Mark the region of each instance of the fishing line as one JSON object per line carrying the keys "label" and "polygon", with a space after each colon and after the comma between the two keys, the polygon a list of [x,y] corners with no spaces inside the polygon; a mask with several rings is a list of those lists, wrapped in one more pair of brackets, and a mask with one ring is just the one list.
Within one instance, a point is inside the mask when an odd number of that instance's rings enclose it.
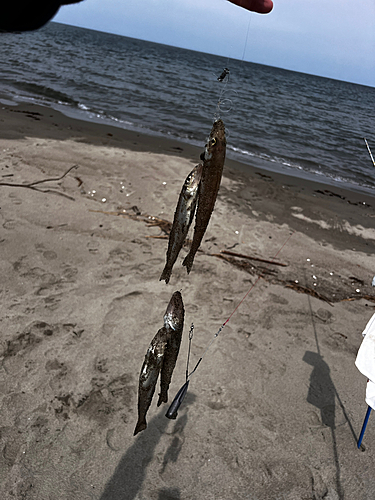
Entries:
{"label": "fishing line", "polygon": [[[198,366],[209,349],[213,343],[227,324],[250,293],[259,281],[262,278],[259,276],[244,296],[227,319],[221,326],[214,336],[211,340],[206,349],[201,357],[198,361],[195,367],[188,377],[190,379],[194,372],[197,370]],[[271,260],[271,262],[275,260],[279,254],[288,242],[294,233],[293,231],[288,237],[282,246]]]}
{"label": "fishing line", "polygon": [[243,53],[241,61],[242,63],[244,60],[245,54],[247,46],[248,38],[250,30],[251,18],[252,20],[251,12],[250,15],[248,25],[246,37],[245,43],[243,51]]}
{"label": "fishing line", "polygon": [[[217,79],[220,82],[225,82],[224,88],[221,91],[219,95],[216,107],[216,111],[214,115],[214,120],[219,119],[220,117],[220,113],[228,113],[232,110],[233,104],[232,100],[229,98],[222,99],[226,92],[226,88],[229,82],[230,76],[230,72],[228,68],[229,59],[228,55],[226,66],[223,70],[221,74]],[[249,12],[249,18],[245,40],[241,61],[243,63],[247,47],[250,30],[252,16],[252,12]],[[223,109],[222,105],[227,102],[230,104],[228,109]],[[242,8],[242,1],[241,6]]]}
{"label": "fishing line", "polygon": [[[252,285],[224,323],[220,327],[207,346],[204,352],[196,364],[193,370],[188,374],[188,369],[190,354],[191,343],[193,336],[194,325],[192,323],[189,334],[189,343],[188,358],[186,372],[186,382],[180,389],[174,399],[165,416],[171,419],[176,419],[178,410],[186,394],[191,377],[196,371],[201,362],[215,340],[217,339],[221,332],[254,288],[261,278],[259,275],[256,281]],[[273,262],[287,244],[295,232],[293,230],[288,237],[272,259],[271,262]]]}
{"label": "fishing line", "polygon": [[[226,68],[225,67],[222,73],[217,79],[220,83],[224,82],[224,85],[219,94],[219,95],[216,106],[216,110],[214,114],[214,120],[219,119],[220,117],[220,113],[223,112],[223,113],[228,112],[232,109],[232,102],[229,98],[223,99],[229,80],[230,73],[228,69]],[[226,101],[230,102],[230,106],[228,110],[226,111],[221,108],[221,105]]]}

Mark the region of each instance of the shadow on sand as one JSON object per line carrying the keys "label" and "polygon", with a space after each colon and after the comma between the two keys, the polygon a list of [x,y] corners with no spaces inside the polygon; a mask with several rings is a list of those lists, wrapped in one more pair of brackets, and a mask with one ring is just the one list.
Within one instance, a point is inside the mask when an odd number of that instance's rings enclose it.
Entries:
{"label": "shadow on sand", "polygon": [[[147,429],[140,433],[134,438],[134,442],[122,457],[115,471],[110,479],[107,483],[99,500],[134,500],[140,491],[144,482],[147,472],[147,468],[153,459],[156,448],[171,421],[166,418],[165,414],[168,407],[165,405],[160,413],[150,420]],[[173,439],[164,456],[161,473],[165,471],[166,466],[171,462],[176,462],[183,445],[183,431],[188,419],[186,406],[193,403],[195,399],[194,395],[188,393],[181,408],[172,432],[174,435]],[[155,500],[179,500],[181,497],[179,488],[163,488],[156,493]]]}
{"label": "shadow on sand", "polygon": [[334,459],[336,470],[336,488],[339,499],[345,498],[341,484],[340,473],[340,466],[335,429],[336,400],[338,401],[346,421],[348,424],[356,444],[357,437],[342,401],[331,378],[329,365],[324,360],[320,352],[317,333],[310,298],[308,295],[308,300],[313,328],[317,347],[317,352],[306,351],[302,360],[314,367],[310,377],[310,383],[307,397],[307,401],[320,410],[322,424],[330,428],[331,432]]}

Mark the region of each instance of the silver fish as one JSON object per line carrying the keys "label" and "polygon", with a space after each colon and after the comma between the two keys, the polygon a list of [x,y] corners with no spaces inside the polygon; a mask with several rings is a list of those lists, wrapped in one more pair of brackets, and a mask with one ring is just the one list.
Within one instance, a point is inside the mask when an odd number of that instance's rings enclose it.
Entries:
{"label": "silver fish", "polygon": [[195,255],[201,243],[209,222],[216,200],[221,181],[225,158],[226,148],[225,127],[222,119],[217,119],[214,123],[207,143],[205,149],[202,176],[199,190],[198,205],[196,213],[196,221],[192,244],[189,252],[183,262],[183,266],[186,266],[188,274],[190,273],[193,263]]}
{"label": "silver fish", "polygon": [[172,376],[176,363],[180,347],[182,336],[184,320],[184,307],[181,294],[178,290],[173,295],[170,301],[164,316],[164,325],[168,332],[167,344],[164,353],[164,357],[161,372],[161,390],[157,406],[168,402],[168,391]]}
{"label": "silver fish", "polygon": [[138,420],[134,431],[134,435],[147,428],[146,415],[151,404],[160,371],[161,373],[161,391],[159,399],[158,406],[163,402],[167,402],[168,398],[168,390],[172,375],[176,362],[180,346],[182,334],[184,318],[184,308],[181,293],[176,291],[171,298],[163,318],[164,322],[164,326],[159,330],[151,342],[146,354],[139,378],[138,403]]}
{"label": "silver fish", "polygon": [[169,239],[166,263],[165,267],[161,275],[160,280],[165,280],[166,284],[169,282],[173,266],[185,241],[187,235],[195,213],[200,182],[202,174],[203,165],[199,164],[192,170],[186,179],[182,188],[174,216],[174,219]]}
{"label": "silver fish", "polygon": [[147,351],[140,375],[139,380],[138,403],[138,420],[134,432],[134,436],[139,432],[147,428],[146,415],[151,403],[154,394],[157,381],[163,362],[163,358],[167,342],[167,338],[168,334],[167,330],[164,326],[157,333],[153,339]]}

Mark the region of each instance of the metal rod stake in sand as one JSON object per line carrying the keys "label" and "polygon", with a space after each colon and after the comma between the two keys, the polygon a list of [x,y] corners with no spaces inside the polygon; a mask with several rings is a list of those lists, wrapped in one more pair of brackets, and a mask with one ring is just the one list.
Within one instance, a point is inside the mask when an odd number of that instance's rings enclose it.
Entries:
{"label": "metal rod stake in sand", "polygon": [[360,448],[362,441],[366,428],[369,418],[371,412],[371,408],[369,405],[366,414],[361,431],[358,441],[357,446],[358,450]]}
{"label": "metal rod stake in sand", "polygon": [[[177,412],[186,394],[191,377],[195,372],[212,344],[216,339],[229,321],[238,309],[261,278],[260,275],[244,296],[227,319],[221,326],[209,343],[204,352],[200,358],[192,371],[188,375],[188,366],[187,364],[186,377],[186,382],[180,389],[176,395],[165,416],[171,419],[175,419],[177,416]],[[288,242],[294,233],[293,231],[289,236],[270,262],[276,259],[279,254]],[[191,342],[194,325],[192,324],[189,334],[189,341]],[[190,342],[189,346],[188,361],[190,356]]]}
{"label": "metal rod stake in sand", "polygon": [[375,161],[374,159],[371,151],[367,141],[365,137],[364,140],[366,144],[368,151],[374,166],[375,166]]}

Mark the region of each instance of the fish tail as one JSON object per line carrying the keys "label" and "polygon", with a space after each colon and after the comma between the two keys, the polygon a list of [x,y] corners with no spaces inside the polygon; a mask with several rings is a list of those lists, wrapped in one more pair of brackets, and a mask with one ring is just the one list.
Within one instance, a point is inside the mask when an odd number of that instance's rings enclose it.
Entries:
{"label": "fish tail", "polygon": [[134,431],[134,436],[140,432],[147,428],[147,423],[145,419],[141,420],[138,420],[137,424]]}
{"label": "fish tail", "polygon": [[165,280],[165,283],[168,284],[171,275],[172,269],[171,269],[167,266],[166,265],[159,279],[159,281]]}
{"label": "fish tail", "polygon": [[157,404],[158,408],[161,404],[162,403],[167,403],[168,401],[168,394],[164,391],[162,391],[159,395],[159,399]]}
{"label": "fish tail", "polygon": [[193,255],[190,251],[189,253],[185,258],[182,264],[184,266],[187,268],[187,273],[189,274],[192,268],[193,263],[194,259],[194,253]]}

